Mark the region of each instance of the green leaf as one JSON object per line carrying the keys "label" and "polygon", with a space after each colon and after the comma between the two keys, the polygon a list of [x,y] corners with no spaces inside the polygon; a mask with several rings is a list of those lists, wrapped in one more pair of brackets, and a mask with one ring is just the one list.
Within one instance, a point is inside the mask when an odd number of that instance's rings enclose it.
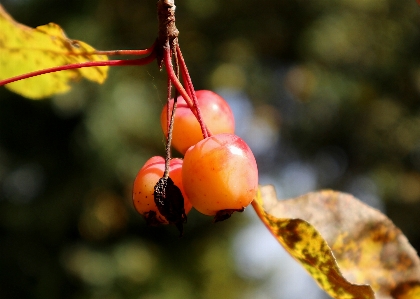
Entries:
{"label": "green leaf", "polygon": [[[43,69],[77,63],[92,61],[105,61],[109,59],[104,55],[96,55],[88,54],[96,50],[84,42],[68,39],[62,29],[56,24],[52,23],[34,28],[30,28],[17,22],[0,6],[0,80]],[[39,99],[47,97],[57,93],[63,93],[70,89],[70,82],[79,80],[83,77],[94,82],[101,83],[106,79],[108,68],[107,66],[100,67],[92,67],[68,70],[46,74],[8,84],[5,86],[14,92],[31,99]]]}
{"label": "green leaf", "polygon": [[420,279],[420,261],[416,253],[400,230],[384,215],[378,211],[364,204],[352,196],[347,194],[333,191],[312,192],[297,198],[279,201],[272,186],[262,186],[259,191],[258,195],[253,205],[258,215],[284,248],[305,268],[325,291],[334,298],[399,298],[403,299],[418,298]]}

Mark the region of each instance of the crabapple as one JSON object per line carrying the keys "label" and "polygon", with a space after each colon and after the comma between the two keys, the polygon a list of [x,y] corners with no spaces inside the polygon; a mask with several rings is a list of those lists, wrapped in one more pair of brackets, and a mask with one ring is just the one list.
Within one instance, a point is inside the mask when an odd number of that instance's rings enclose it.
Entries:
{"label": "crabapple", "polygon": [[[228,104],[222,97],[211,91],[207,90],[198,90],[196,93],[198,105],[200,109],[203,120],[211,134],[228,133],[234,133],[235,126],[233,114]],[[173,147],[183,154],[185,153],[188,148],[203,139],[203,135],[199,124],[196,118],[181,95],[177,99],[177,106],[174,121],[174,127],[172,135],[172,143]],[[167,103],[164,107],[161,114],[161,125],[166,137],[168,133],[167,114]],[[173,99],[169,100],[170,109],[170,113],[172,113]]]}
{"label": "crabapple", "polygon": [[235,211],[241,211],[253,201],[258,187],[258,171],[256,161],[252,152],[247,144],[239,137],[233,134],[216,134],[205,139],[190,147],[185,154],[182,170],[182,176],[185,193],[195,209],[204,214],[209,215],[216,215],[215,221],[223,220],[227,218]]}
{"label": "crabapple", "polygon": [[[165,158],[158,156],[154,156],[147,161],[138,173],[134,182],[132,199],[135,208],[139,214],[143,215],[148,223],[152,225],[163,224],[168,224],[170,221],[160,212],[155,202],[154,196],[155,190],[155,186],[162,177],[164,173],[165,165]],[[182,181],[182,170],[183,160],[181,159],[175,158],[170,160],[170,167],[169,176],[173,182],[180,190],[184,199],[184,209],[186,214],[191,210],[192,206],[185,194]]]}

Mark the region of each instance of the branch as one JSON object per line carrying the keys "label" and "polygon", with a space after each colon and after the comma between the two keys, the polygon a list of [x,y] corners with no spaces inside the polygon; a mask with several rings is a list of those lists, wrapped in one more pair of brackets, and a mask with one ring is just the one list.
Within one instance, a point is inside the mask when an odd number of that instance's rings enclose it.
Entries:
{"label": "branch", "polygon": [[174,0],[159,0],[157,4],[159,29],[158,28],[157,49],[156,47],[157,55],[157,59],[160,69],[163,65],[165,52],[164,48],[169,44],[169,48],[173,49],[178,42],[178,38],[179,32],[175,24],[175,8]]}

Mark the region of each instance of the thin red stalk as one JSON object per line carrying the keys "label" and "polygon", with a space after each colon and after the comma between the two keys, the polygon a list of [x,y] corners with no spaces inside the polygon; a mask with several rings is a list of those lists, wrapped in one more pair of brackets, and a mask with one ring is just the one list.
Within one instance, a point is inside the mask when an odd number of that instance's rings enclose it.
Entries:
{"label": "thin red stalk", "polygon": [[183,68],[181,71],[184,85],[187,92],[191,99],[193,103],[194,106],[194,100],[195,92],[192,91],[190,87],[187,83],[185,79],[186,73],[185,75]]}
{"label": "thin red stalk", "polygon": [[193,84],[186,65],[184,58],[183,58],[181,50],[178,44],[177,43],[176,48],[177,56],[180,64],[183,80],[186,87],[186,89],[192,99],[193,103],[194,106],[197,111],[197,116],[200,123],[200,124],[204,139],[210,136],[211,135],[209,131],[205,125],[203,121],[201,122],[200,122],[200,118],[202,120],[202,117],[201,112],[198,106],[198,101]]}
{"label": "thin red stalk", "polygon": [[189,107],[192,111],[194,115],[196,115],[196,111],[195,111],[193,103],[191,99],[179,80],[176,76],[176,75],[173,69],[171,58],[171,54],[169,48],[165,48],[164,51],[164,63],[167,70],[167,73],[169,78],[174,85],[174,86],[178,91],[180,94],[184,99]]}
{"label": "thin red stalk", "polygon": [[167,70],[167,73],[173,84],[180,94],[184,99],[188,105],[193,114],[195,115],[200,125],[202,133],[204,138],[208,137],[206,128],[204,122],[202,118],[198,116],[199,107],[197,106],[195,107],[193,102],[188,94],[175,74],[173,68],[171,58],[171,54],[169,48],[165,48],[164,51],[164,63]]}
{"label": "thin red stalk", "polygon": [[192,100],[192,101],[194,105],[194,99],[195,93],[194,89],[191,89],[191,87],[188,83],[186,79],[186,77],[189,75],[185,73],[185,69],[183,68],[181,68],[181,71],[184,85],[186,90],[188,94]]}
{"label": "thin red stalk", "polygon": [[98,61],[92,61],[81,63],[69,64],[67,65],[54,67],[36,71],[20,75],[11,78],[0,80],[0,86],[7,84],[24,79],[44,74],[66,70],[81,68],[87,67],[108,66],[124,66],[145,65],[153,61],[156,57],[155,52],[151,52],[153,53],[148,56],[143,58],[138,59],[120,60]]}
{"label": "thin red stalk", "polygon": [[187,67],[181,51],[179,45],[176,45],[176,50],[177,54],[176,54],[179,59],[182,74],[184,83],[186,89],[193,101],[194,103],[194,97],[196,98],[194,89],[191,78],[189,74],[188,69]]}
{"label": "thin red stalk", "polygon": [[[184,85],[186,90],[188,94],[192,100],[192,101],[194,105],[193,97],[193,93],[191,89],[191,87],[186,80],[186,78],[188,75],[188,73],[186,73],[184,68],[183,68],[181,64],[181,71]],[[194,94],[195,96],[195,91]]]}

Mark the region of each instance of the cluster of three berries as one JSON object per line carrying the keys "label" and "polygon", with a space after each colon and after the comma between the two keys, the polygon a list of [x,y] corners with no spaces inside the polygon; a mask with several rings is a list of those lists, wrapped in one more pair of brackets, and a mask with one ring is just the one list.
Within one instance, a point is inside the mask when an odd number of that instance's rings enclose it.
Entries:
{"label": "cluster of three berries", "polygon": [[[204,139],[199,123],[182,97],[178,97],[172,136],[172,146],[182,154],[184,154],[184,159],[175,158],[170,160],[169,169],[169,176],[183,194],[185,215],[193,208],[206,215],[215,216],[215,220],[222,220],[229,217],[234,211],[241,211],[253,201],[258,185],[258,174],[257,165],[253,153],[245,142],[234,134],[234,119],[231,109],[225,100],[214,92],[206,90],[196,91],[197,99],[203,121],[212,135]],[[165,158],[156,156],[149,159],[138,173],[134,183],[133,192],[133,202],[137,211],[148,219],[152,217],[154,222],[165,224],[169,222],[159,211],[154,200],[155,185],[163,175],[165,167]],[[161,125],[166,137],[168,133],[167,105],[170,105],[170,114],[173,104],[173,98],[163,109],[161,116]]]}

